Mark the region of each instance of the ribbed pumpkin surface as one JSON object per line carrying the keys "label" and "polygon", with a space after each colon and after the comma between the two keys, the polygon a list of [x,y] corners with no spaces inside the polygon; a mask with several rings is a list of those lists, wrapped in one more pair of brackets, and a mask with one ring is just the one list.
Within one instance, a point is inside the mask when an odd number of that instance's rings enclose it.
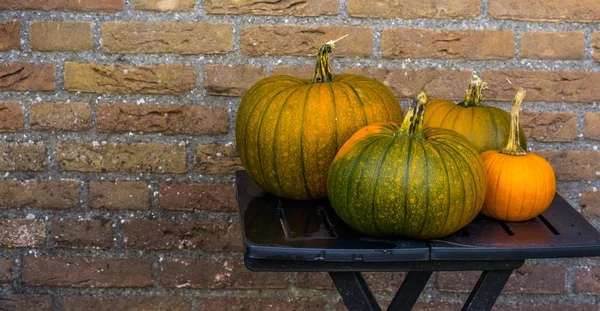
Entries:
{"label": "ribbed pumpkin surface", "polygon": [[236,125],[236,141],[242,163],[254,181],[266,191],[280,196],[295,199],[313,199],[327,196],[326,183],[327,171],[337,151],[352,134],[367,124],[385,121],[393,121],[398,122],[402,120],[402,110],[392,92],[383,84],[373,79],[357,75],[341,74],[333,76],[332,82],[313,83],[309,80],[298,79],[288,76],[274,76],[261,80],[250,89],[243,98],[238,111]]}
{"label": "ribbed pumpkin surface", "polygon": [[328,189],[329,199],[334,209],[341,218],[354,229],[373,236],[392,236],[397,235],[425,239],[445,236],[453,233],[467,225],[479,213],[485,198],[485,174],[477,149],[462,136],[453,131],[437,128],[427,128],[415,136],[401,134],[399,125],[392,123],[369,125],[352,136],[335,157],[329,172],[328,181]]}

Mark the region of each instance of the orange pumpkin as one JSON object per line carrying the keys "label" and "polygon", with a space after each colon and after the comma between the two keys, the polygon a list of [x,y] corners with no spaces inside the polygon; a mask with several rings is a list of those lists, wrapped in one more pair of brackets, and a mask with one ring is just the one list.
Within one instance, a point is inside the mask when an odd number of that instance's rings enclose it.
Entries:
{"label": "orange pumpkin", "polygon": [[528,153],[518,144],[519,130],[519,111],[521,103],[525,95],[525,90],[520,89],[515,98],[511,111],[511,118],[509,138],[506,147],[500,151],[491,150],[481,154],[487,177],[487,193],[484,206],[481,212],[487,216],[506,221],[524,221],[540,215],[550,206],[556,191],[556,181],[552,166],[542,157],[533,153]]}

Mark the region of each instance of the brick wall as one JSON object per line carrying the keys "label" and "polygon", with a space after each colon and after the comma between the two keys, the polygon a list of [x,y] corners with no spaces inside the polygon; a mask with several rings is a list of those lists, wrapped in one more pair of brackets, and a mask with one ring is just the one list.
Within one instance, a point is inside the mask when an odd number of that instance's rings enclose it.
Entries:
{"label": "brick wall", "polygon": [[[461,99],[473,69],[490,84],[484,95],[488,104],[507,109],[514,93],[505,78],[528,90],[522,121],[531,148],[547,157],[555,167],[560,190],[596,227],[600,227],[600,62],[600,4],[597,0],[533,1],[505,0],[419,0],[297,0],[275,1],[183,0],[0,0],[0,310],[344,310],[331,283],[324,274],[284,273],[253,274],[244,268],[231,173],[240,167],[235,148],[235,117],[241,96],[258,79],[273,74],[311,75],[316,48],[327,40],[350,34],[335,46],[334,71],[365,74],[386,82],[404,106],[421,89],[433,97]],[[495,310],[597,310],[600,302],[600,259],[533,260],[513,274]],[[434,275],[418,305],[417,310],[455,310],[478,276],[473,273],[442,273]],[[372,273],[366,277],[383,304],[390,301],[404,275]]]}

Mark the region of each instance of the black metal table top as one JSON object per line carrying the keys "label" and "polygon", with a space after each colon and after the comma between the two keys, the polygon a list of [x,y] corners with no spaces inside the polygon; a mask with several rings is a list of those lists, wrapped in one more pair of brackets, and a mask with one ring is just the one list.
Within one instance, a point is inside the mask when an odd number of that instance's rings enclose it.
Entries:
{"label": "black metal table top", "polygon": [[528,221],[516,223],[503,222],[480,215],[467,227],[448,237],[432,240],[416,240],[403,238],[391,239],[371,238],[348,227],[335,213],[327,200],[303,201],[288,200],[266,193],[253,182],[245,171],[237,171],[236,176],[237,199],[240,210],[246,257],[253,259],[286,260],[314,262],[377,262],[482,260],[520,260],[537,258],[600,256],[600,233],[593,227],[557,193],[549,208],[540,216]]}

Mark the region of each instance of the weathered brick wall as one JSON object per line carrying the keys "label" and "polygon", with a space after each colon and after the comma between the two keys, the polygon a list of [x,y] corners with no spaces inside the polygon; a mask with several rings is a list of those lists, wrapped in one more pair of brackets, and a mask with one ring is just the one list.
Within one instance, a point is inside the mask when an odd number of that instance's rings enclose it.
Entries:
{"label": "weathered brick wall", "polygon": [[[316,48],[327,40],[350,34],[335,46],[334,71],[358,73],[378,78],[390,87],[404,106],[422,89],[431,96],[461,100],[473,69],[490,84],[484,95],[489,104],[507,109],[515,92],[505,79],[528,90],[522,121],[531,149],[543,153],[555,167],[560,190],[595,226],[600,227],[600,106],[600,2],[596,0],[533,1],[511,0],[306,0],[262,1],[203,0],[0,0],[0,310],[344,310],[331,283],[324,274],[284,273],[253,274],[244,268],[231,173],[241,167],[234,147],[235,118],[241,95],[257,80],[271,74],[291,74],[310,77]],[[533,260],[513,274],[495,310],[598,310],[600,301],[600,259]],[[433,277],[418,305],[419,310],[457,310],[468,288],[477,280],[475,273],[440,273]],[[390,301],[404,274],[371,273],[366,277],[382,302]]]}

